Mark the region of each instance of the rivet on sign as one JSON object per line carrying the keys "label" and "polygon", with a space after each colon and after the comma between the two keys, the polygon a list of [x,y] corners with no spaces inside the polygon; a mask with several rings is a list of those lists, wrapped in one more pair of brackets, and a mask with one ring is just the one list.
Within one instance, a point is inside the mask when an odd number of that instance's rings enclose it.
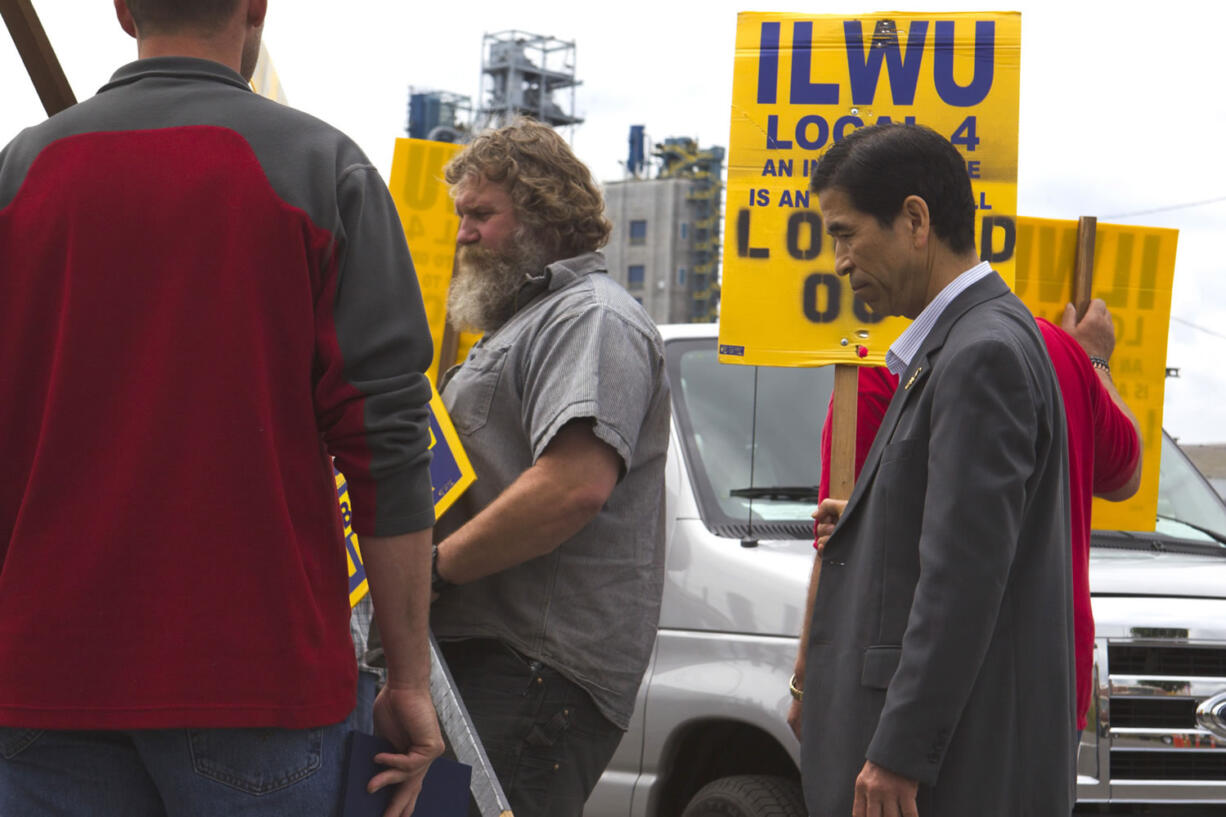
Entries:
{"label": "rivet on sign", "polygon": [[841,346],[848,346],[850,341],[846,338],[842,338],[840,342]]}
{"label": "rivet on sign", "polygon": [[856,349],[857,355],[861,358],[867,357],[868,351],[866,347],[862,345],[857,345]]}

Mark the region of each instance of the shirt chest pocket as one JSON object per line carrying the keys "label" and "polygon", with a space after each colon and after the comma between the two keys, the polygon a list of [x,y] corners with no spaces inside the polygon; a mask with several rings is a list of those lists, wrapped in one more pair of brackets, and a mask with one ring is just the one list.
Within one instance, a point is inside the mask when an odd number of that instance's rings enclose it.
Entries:
{"label": "shirt chest pocket", "polygon": [[507,347],[497,348],[481,348],[475,349],[447,385],[448,398],[454,396],[449,412],[452,422],[461,434],[470,435],[480,430],[487,422],[507,357]]}

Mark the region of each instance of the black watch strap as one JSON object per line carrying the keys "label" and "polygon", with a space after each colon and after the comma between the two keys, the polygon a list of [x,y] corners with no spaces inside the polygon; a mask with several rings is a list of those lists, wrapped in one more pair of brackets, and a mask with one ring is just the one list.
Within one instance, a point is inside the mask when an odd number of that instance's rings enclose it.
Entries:
{"label": "black watch strap", "polygon": [[454,585],[445,579],[439,574],[438,567],[438,544],[432,545],[431,568],[431,590],[435,593],[440,593]]}

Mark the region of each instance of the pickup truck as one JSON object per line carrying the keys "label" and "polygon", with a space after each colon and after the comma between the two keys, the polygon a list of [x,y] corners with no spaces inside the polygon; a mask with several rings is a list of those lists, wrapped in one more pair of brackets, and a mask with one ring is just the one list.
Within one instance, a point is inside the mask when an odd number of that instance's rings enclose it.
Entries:
{"label": "pickup truck", "polygon": [[[833,383],[833,368],[791,369],[719,365],[714,325],[662,326],[673,396],[672,440],[666,469],[667,563],[662,611],[654,653],[641,686],[631,727],[585,807],[584,817],[804,817],[799,781],[799,744],[787,726],[788,690],[813,556],[811,518],[819,476],[820,432]],[[1090,572],[1096,625],[1095,697],[1078,756],[1078,814],[1226,815],[1226,505],[1170,438],[1163,436],[1156,531],[1094,531]]]}

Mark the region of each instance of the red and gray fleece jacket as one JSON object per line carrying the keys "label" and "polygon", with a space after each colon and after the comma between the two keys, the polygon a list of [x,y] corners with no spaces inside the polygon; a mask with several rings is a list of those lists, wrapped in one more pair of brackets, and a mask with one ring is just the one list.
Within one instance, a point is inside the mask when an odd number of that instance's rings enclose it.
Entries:
{"label": "red and gray fleece jacket", "polygon": [[300,728],[342,721],[354,704],[355,667],[348,629],[347,565],[330,458],[348,479],[356,533],[392,536],[431,527],[426,369],[433,354],[421,297],[399,218],[383,181],[352,140],[317,119],[253,94],[238,74],[216,63],[183,57],[141,60],[120,69],[98,95],[18,135],[0,154],[0,725],[60,729],[273,726]]}

